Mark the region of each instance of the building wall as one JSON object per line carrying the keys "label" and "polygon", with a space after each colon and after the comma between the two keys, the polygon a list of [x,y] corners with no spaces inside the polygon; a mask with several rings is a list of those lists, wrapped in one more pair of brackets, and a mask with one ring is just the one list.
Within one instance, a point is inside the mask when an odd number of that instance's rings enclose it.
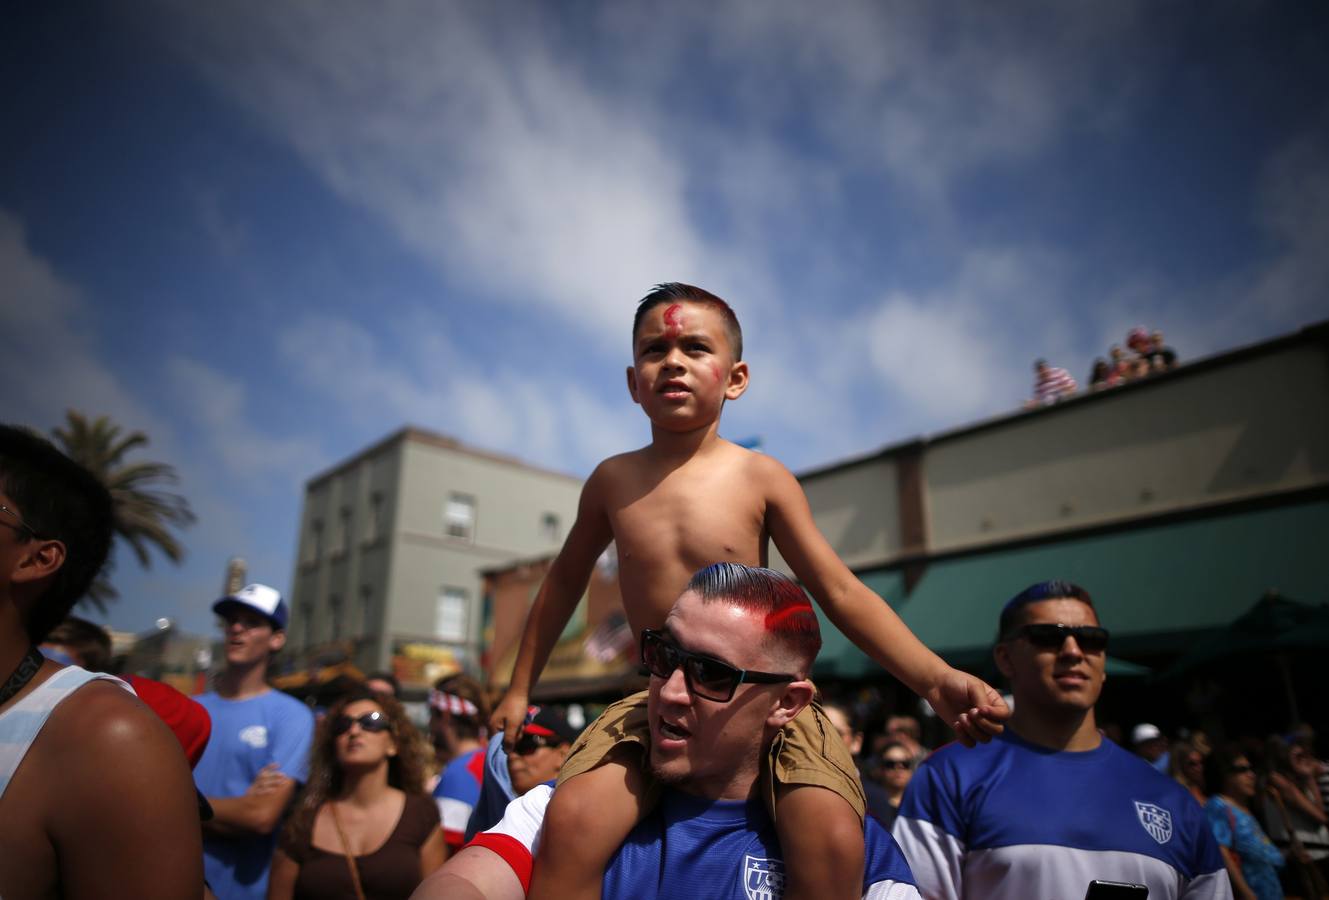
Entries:
{"label": "building wall", "polygon": [[1166,512],[1324,483],[1329,475],[1329,361],[1320,346],[1304,345],[1279,353],[1252,357],[1149,385],[1115,391],[1039,415],[1014,418],[1001,426],[933,443],[928,450],[925,463],[931,550],[942,551],[979,543]]}
{"label": "building wall", "polygon": [[[447,438],[405,430],[307,485],[293,600],[292,640],[297,652],[348,641],[355,661],[364,669],[390,667],[393,651],[402,643],[435,642],[439,594],[447,587],[464,593],[463,631],[450,644],[460,663],[478,665],[482,590],[479,571],[519,557],[555,552],[572,523],[580,490],[579,480],[466,448]],[[474,511],[472,526],[464,536],[449,535],[448,503],[459,494],[471,499]],[[556,530],[543,520],[547,514],[557,517]]]}

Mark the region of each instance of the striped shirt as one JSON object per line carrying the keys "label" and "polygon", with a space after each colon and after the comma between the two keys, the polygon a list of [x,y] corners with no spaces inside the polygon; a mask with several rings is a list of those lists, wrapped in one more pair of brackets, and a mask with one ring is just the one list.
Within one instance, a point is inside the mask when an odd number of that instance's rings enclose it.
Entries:
{"label": "striped shirt", "polygon": [[12,777],[34,741],[56,707],[77,689],[94,680],[107,680],[119,685],[132,694],[132,689],[125,683],[111,675],[89,672],[76,666],[69,666],[61,669],[0,715],[0,798],[4,794]]}
{"label": "striped shirt", "polygon": [[1064,368],[1049,366],[1045,366],[1037,375],[1034,390],[1034,401],[1039,404],[1051,404],[1060,399],[1063,395],[1073,393],[1078,389],[1077,383]]}

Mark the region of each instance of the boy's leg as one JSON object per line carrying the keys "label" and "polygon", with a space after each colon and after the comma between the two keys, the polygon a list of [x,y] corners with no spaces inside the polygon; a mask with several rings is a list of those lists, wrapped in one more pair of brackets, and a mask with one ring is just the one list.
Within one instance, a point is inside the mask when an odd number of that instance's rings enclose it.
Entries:
{"label": "boy's leg", "polygon": [[850,803],[832,790],[810,785],[779,785],[776,790],[776,815],[777,831],[785,865],[784,900],[853,900],[862,896],[865,851],[863,825],[859,815]]}
{"label": "boy's leg", "polygon": [[625,754],[616,753],[596,767],[560,784],[554,793],[545,815],[540,847],[534,862],[529,899],[538,900],[599,900],[605,868],[644,813],[645,781],[641,767]]}

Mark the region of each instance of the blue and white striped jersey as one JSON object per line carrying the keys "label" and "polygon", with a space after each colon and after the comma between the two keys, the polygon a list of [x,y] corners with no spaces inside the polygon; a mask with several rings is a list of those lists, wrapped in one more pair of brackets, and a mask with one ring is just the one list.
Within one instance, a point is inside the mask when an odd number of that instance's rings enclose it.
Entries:
{"label": "blue and white striped jersey", "polygon": [[925,899],[989,898],[995,900],[1080,900],[1094,879],[1148,885],[1150,900],[1231,898],[1231,888],[1220,853],[1200,807],[1180,785],[1105,738],[1094,751],[1060,752],[1025,742],[1008,729],[988,744],[968,750],[954,743],[938,750],[920,766],[905,794],[892,832],[906,855]]}

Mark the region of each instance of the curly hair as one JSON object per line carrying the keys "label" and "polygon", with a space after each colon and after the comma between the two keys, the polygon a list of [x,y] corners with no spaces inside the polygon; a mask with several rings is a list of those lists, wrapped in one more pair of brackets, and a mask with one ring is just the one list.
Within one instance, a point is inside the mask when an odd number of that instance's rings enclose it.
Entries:
{"label": "curly hair", "polygon": [[388,784],[410,795],[425,795],[425,768],[427,753],[425,742],[399,702],[390,695],[374,692],[362,686],[351,691],[333,703],[317,726],[311,750],[308,780],[286,827],[286,839],[292,843],[302,844],[309,839],[317,813],[324,803],[337,797],[343,788],[343,774],[336,758],[336,737],[333,733],[333,725],[348,706],[359,701],[370,701],[378,705],[389,720],[391,734],[397,744],[397,753],[388,762]]}

